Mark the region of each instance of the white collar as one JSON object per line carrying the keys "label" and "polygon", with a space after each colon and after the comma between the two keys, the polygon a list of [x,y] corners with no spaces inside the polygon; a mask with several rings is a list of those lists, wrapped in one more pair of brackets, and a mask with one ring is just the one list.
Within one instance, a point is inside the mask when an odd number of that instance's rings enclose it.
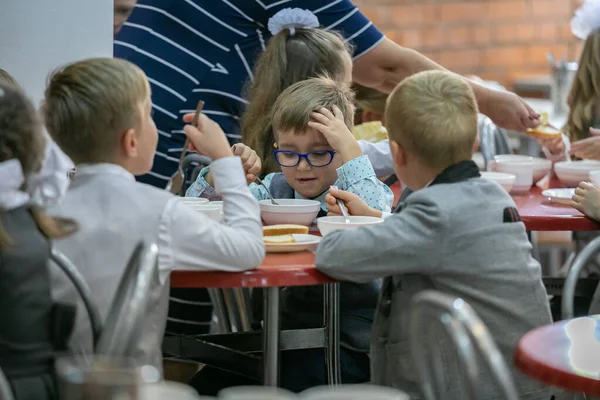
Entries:
{"label": "white collar", "polygon": [[135,182],[135,176],[121,166],[117,164],[111,163],[94,163],[92,164],[80,164],[76,166],[75,179],[80,176],[96,175],[100,175],[111,174],[120,176]]}

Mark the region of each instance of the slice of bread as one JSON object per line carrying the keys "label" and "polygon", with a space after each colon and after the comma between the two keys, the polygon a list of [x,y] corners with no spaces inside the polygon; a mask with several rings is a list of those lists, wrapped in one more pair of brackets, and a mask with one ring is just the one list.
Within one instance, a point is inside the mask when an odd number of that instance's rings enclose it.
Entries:
{"label": "slice of bread", "polygon": [[306,226],[289,224],[283,224],[281,225],[275,225],[267,226],[263,227],[263,234],[265,237],[268,236],[289,235],[294,234],[308,234],[309,229]]}
{"label": "slice of bread", "polygon": [[526,133],[529,137],[530,136],[541,139],[550,139],[555,138],[561,135],[561,131],[549,125],[549,118],[548,113],[543,112],[540,116],[540,125],[537,127],[532,129],[528,129]]}
{"label": "slice of bread", "polygon": [[295,243],[295,239],[294,238],[291,234],[286,234],[288,235],[265,236],[263,241],[267,244],[280,244]]}
{"label": "slice of bread", "polygon": [[561,131],[558,130],[550,126],[541,126],[541,125],[536,128],[527,130],[526,134],[533,137],[543,139],[550,139],[558,137],[561,135]]}

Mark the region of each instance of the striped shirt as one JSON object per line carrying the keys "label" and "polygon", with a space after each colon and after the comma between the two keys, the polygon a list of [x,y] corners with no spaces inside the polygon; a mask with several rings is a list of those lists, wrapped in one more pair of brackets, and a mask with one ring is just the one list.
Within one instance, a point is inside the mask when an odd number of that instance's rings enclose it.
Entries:
{"label": "striped shirt", "polygon": [[139,180],[160,187],[165,187],[169,177],[177,168],[177,162],[185,141],[182,118],[183,114],[195,111],[198,100],[205,100],[204,113],[220,124],[233,144],[241,139],[239,124],[240,116],[248,102],[241,93],[247,81],[253,79],[253,65],[271,36],[267,28],[268,19],[283,8],[296,7],[311,10],[324,28],[339,31],[355,46],[354,59],[366,53],[381,42],[385,36],[348,0],[140,0],[114,42],[114,56],[129,60],[144,70],[151,84],[154,118],[159,134],[159,142],[152,171]]}

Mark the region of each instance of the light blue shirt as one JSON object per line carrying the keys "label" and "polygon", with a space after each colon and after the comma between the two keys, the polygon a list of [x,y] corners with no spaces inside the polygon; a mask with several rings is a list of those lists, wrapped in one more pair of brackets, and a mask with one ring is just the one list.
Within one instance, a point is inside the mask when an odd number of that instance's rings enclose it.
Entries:
{"label": "light blue shirt", "polygon": [[[390,188],[378,179],[372,166],[367,156],[363,155],[352,160],[342,165],[337,171],[338,179],[331,185],[335,185],[340,189],[355,194],[368,204],[369,207],[385,212],[390,212],[392,207],[394,196]],[[186,192],[186,197],[210,197],[215,196],[214,192],[204,178],[209,171],[209,167],[202,170],[197,179]],[[254,183],[250,183],[249,188],[253,196],[259,200],[264,200],[269,198],[266,189],[261,185]],[[312,200],[321,201],[321,206],[324,211],[327,211],[327,204],[325,198],[327,191]],[[282,173],[270,173],[263,180],[264,184],[269,187],[274,176]],[[295,191],[295,198],[300,199],[305,198]]]}

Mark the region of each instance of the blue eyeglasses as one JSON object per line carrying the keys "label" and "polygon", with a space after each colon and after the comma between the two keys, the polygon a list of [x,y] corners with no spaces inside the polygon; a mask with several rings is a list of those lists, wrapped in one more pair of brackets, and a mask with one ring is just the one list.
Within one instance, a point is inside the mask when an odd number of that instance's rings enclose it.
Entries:
{"label": "blue eyeglasses", "polygon": [[333,160],[336,151],[328,150],[320,150],[302,154],[288,150],[275,150],[274,154],[276,162],[282,167],[296,167],[302,159],[305,159],[310,166],[315,167],[324,167],[330,164]]}

